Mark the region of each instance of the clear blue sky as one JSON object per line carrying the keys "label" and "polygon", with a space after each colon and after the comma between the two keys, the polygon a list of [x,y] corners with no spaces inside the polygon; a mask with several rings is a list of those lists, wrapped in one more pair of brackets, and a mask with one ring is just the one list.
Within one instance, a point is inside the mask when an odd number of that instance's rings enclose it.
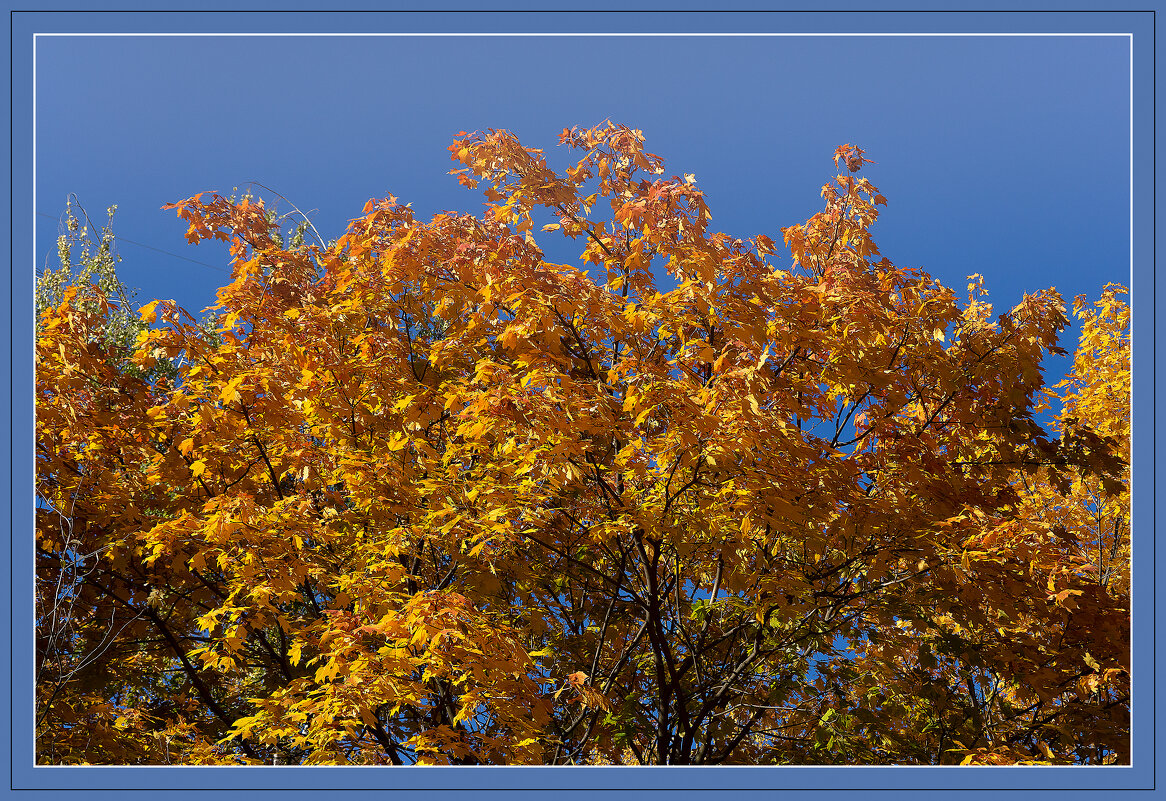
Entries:
{"label": "clear blue sky", "polygon": [[[513,129],[525,144],[553,151],[560,129],[610,119],[645,131],[648,150],[664,157],[669,174],[695,173],[712,209],[714,226],[739,237],[764,233],[779,239],[779,228],[800,222],[820,208],[819,186],[833,174],[832,150],[844,142],[860,145],[877,163],[863,171],[891,201],[873,233],[884,254],[900,267],[921,266],[961,292],[966,274],[982,272],[994,304],[1010,308],[1024,292],[1054,286],[1070,301],[1076,293],[1096,295],[1108,280],[1129,284],[1129,43],[1126,37],[590,37],[584,38],[384,37],[318,37],[41,37],[36,47],[37,212],[57,217],[68,193],[76,193],[96,221],[113,202],[119,205],[115,231],[124,238],[225,268],[228,259],[221,243],[186,246],[180,221],[159,206],[209,189],[226,193],[255,179],[307,210],[324,236],[337,236],[368,199],[394,194],[426,216],[442,209],[477,212],[481,196],[456,184],[446,148],[458,130]],[[211,303],[226,274],[123,242],[122,278],[140,291],[139,299],[172,298],[196,313]],[[56,220],[39,217],[37,261],[55,257]]]}

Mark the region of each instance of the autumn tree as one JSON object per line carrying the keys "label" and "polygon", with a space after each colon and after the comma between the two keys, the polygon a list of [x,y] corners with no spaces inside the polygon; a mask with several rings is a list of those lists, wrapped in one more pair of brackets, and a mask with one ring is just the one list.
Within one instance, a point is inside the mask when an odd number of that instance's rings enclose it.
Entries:
{"label": "autumn tree", "polygon": [[[441,213],[424,222],[393,198],[370,203],[335,244],[285,237],[261,200],[199,195],[174,205],[191,240],[229,243],[233,280],[219,292],[212,332],[170,301],[149,303],[126,370],[92,338],[113,310],[99,289],[67,292],[41,315],[38,345],[38,493],[68,518],[72,541],[48,512],[38,517],[38,552],[46,565],[77,547],[99,555],[69,601],[116,625],[105,653],[48,695],[38,732],[41,761],[341,764],[786,764],[791,763],[1128,762],[1128,311],[1113,287],[1094,310],[1079,302],[1084,334],[1070,379],[1048,389],[1041,366],[1070,321],[1055,291],[1038,292],[997,316],[974,280],[967,302],[921,270],[898,268],[880,254],[869,232],[886,200],[864,176],[864,151],[841,146],[820,214],[781,231],[790,258],[765,234],[744,241],[712,230],[705,198],[691,175],[670,178],[639,132],[612,123],[560,135],[573,156],[564,173],[505,131],[458,135],[450,149],[460,183],[485,193],[482,214]],[[577,249],[582,265],[548,260],[549,236]],[[161,361],[179,366],[174,378],[152,372]]]}

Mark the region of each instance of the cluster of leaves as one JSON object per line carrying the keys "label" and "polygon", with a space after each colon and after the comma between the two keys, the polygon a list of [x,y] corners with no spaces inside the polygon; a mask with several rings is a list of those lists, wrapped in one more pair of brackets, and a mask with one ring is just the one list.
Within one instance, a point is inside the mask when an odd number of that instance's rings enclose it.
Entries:
{"label": "cluster of leaves", "polygon": [[[337,243],[284,242],[262,201],[198,196],[174,205],[192,241],[229,242],[233,281],[219,292],[212,333],[171,302],[149,303],[126,371],[91,346],[112,305],[86,306],[70,291],[41,313],[38,346],[38,556],[46,603],[71,548],[99,554],[68,600],[86,619],[74,649],[104,648],[68,682],[42,687],[38,753],[43,761],[346,764],[1082,763],[1128,761],[1128,311],[1112,286],[1095,311],[1078,303],[1086,334],[1069,382],[1047,390],[1040,365],[1069,321],[1055,291],[1038,292],[996,317],[976,281],[965,304],[932,277],[881,258],[869,231],[886,199],[862,176],[863,150],[839,147],[823,211],[782,233],[793,260],[783,266],[772,238],[737,239],[709,229],[710,212],[693,176],[668,178],[638,131],[612,124],[561,134],[578,159],[562,174],[504,130],[460,136],[450,148],[460,182],[486,194],[482,215],[442,213],[423,223],[393,198],[369,204]],[[582,266],[550,262],[537,241],[554,232],[580,247]],[[1066,407],[1051,435],[1036,420],[1059,389]],[[178,365],[175,380],[152,373],[160,362]]]}
{"label": "cluster of leaves", "polygon": [[[134,304],[135,291],[123,284],[116,274],[116,265],[122,260],[116,249],[113,221],[117,206],[107,208],[107,220],[99,231],[75,197],[69,196],[57,240],[57,268],[46,267],[37,278],[34,290],[37,321],[65,301],[67,294],[78,308],[98,316],[103,322],[91,332],[94,342],[120,369],[135,373],[139,369],[129,361],[138,337],[147,327]],[[178,373],[169,362],[157,362],[149,378],[156,378],[163,374],[173,379]]]}

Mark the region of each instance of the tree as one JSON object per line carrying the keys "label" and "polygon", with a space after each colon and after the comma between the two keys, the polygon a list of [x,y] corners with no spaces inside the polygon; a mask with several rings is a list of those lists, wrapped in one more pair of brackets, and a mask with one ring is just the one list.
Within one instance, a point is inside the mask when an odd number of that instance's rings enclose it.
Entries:
{"label": "tree", "polygon": [[[119,635],[132,620],[123,610],[86,600],[84,587],[86,576],[100,569],[100,558],[108,544],[80,536],[75,497],[50,491],[53,478],[38,472],[37,514],[38,532],[56,526],[51,550],[38,548],[36,577],[37,691],[36,721],[39,732],[49,719],[58,727],[55,737],[42,742],[49,762],[76,749],[70,738],[90,736],[82,721],[114,720],[112,699],[98,690],[102,676],[115,664],[117,652],[124,645]],[[87,364],[101,366],[86,373],[74,373],[72,385],[51,385],[43,381],[38,387],[38,412],[48,423],[55,408],[61,408],[62,391],[78,399],[103,390],[103,381],[116,385],[118,374],[154,381],[177,376],[177,368],[167,360],[160,360],[144,372],[130,361],[138,335],[148,328],[133,306],[134,293],[116,275],[117,254],[113,224],[116,206],[108,208],[106,223],[99,230],[75,196],[68,197],[57,238],[57,268],[46,266],[35,282],[35,305],[39,335],[52,335],[55,310],[65,306],[91,323],[73,344],[87,355]],[[58,396],[58,403],[40,404],[40,400]],[[77,443],[60,443],[64,447],[78,447]]]}
{"label": "tree", "polygon": [[[692,175],[668,178],[638,131],[608,124],[559,137],[579,158],[562,175],[505,130],[459,136],[450,148],[459,181],[486,194],[482,215],[442,213],[423,223],[393,198],[370,203],[335,244],[288,242],[262,201],[199,195],[171,206],[188,225],[187,239],[229,242],[233,280],[219,292],[213,333],[171,302],[148,303],[128,370],[118,370],[91,340],[111,306],[86,307],[71,293],[42,315],[38,352],[38,493],[67,516],[79,546],[67,545],[52,514],[38,520],[39,553],[48,564],[74,546],[102,552],[75,595],[93,619],[122,621],[108,652],[52,698],[38,731],[42,761],[399,764],[1128,762],[1128,523],[1128,456],[1128,319],[1115,289],[1085,319],[1086,336],[1070,381],[1046,390],[1041,365],[1069,321],[1055,291],[1037,292],[996,318],[975,284],[966,303],[923,271],[897,268],[879,254],[869,232],[886,200],[863,176],[864,151],[846,144],[833,159],[847,170],[823,188],[824,211],[782,232],[793,261],[783,266],[772,238],[737,239],[709,230],[710,211]],[[556,232],[580,248],[584,268],[548,261],[538,240]],[[1066,405],[1050,434],[1037,422],[1050,400]],[[150,372],[162,359],[179,366],[174,380]]]}

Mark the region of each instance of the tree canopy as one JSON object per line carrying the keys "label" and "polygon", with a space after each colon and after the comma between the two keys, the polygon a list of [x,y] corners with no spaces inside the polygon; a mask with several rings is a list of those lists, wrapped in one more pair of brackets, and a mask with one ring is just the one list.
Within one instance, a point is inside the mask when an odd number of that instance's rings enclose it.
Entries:
{"label": "tree canopy", "polygon": [[[170,206],[188,224],[187,240],[228,242],[234,266],[207,326],[167,300],[144,305],[134,338],[102,336],[125,312],[125,298],[100,283],[77,279],[42,305],[37,338],[38,760],[50,763],[271,764],[899,764],[1129,762],[1129,314],[1123,287],[1108,285],[1094,304],[1079,297],[1080,344],[1068,379],[1048,386],[1042,364],[1070,322],[1064,303],[1051,288],[997,314],[975,275],[964,299],[921,270],[894,267],[870,236],[885,199],[861,173],[868,160],[857,146],[838,147],[822,211],[781,231],[788,258],[766,234],[743,240],[713,231],[706,199],[692,175],[669,177],[638,131],[610,123],[561,133],[572,165],[561,173],[505,130],[459,135],[450,148],[458,181],[485,194],[482,214],[441,213],[424,222],[394,198],[370,202],[335,243],[287,236],[262,200],[203,194]],[[567,265],[548,259],[551,238],[580,257]]]}

